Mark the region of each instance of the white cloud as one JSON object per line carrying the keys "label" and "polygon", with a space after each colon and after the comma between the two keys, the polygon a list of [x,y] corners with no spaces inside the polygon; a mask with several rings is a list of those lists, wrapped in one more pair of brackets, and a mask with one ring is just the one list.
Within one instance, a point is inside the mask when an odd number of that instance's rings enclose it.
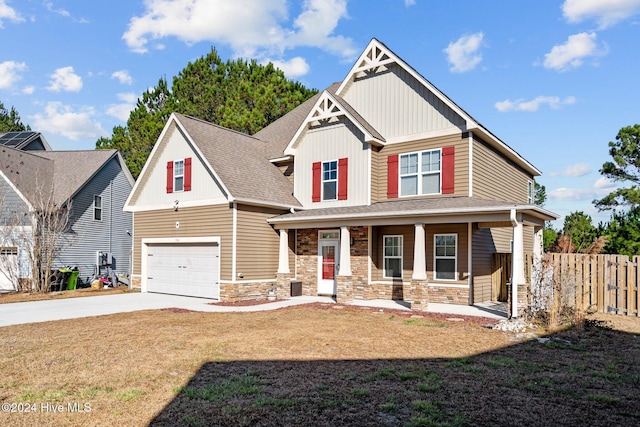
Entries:
{"label": "white cloud", "polygon": [[69,17],[70,13],[66,10],[62,8],[54,9],[54,7],[53,2],[49,1],[44,3],[45,7],[51,12],[56,13],[62,16]]}
{"label": "white cloud", "polygon": [[576,101],[575,97],[571,96],[561,99],[555,96],[539,96],[531,100],[527,101],[520,99],[513,101],[507,99],[507,100],[496,102],[494,105],[497,110],[501,112],[518,111],[534,112],[538,110],[541,105],[547,105],[553,109],[558,109],[565,105],[570,105],[575,103]]}
{"label": "white cloud", "polygon": [[29,95],[34,93],[35,91],[35,87],[33,86],[27,86],[22,89],[22,93]]}
{"label": "white cloud", "polygon": [[416,4],[416,0],[404,0],[405,6],[410,7],[408,6],[412,6]]}
{"label": "white cloud", "polygon": [[81,77],[74,73],[73,67],[70,66],[56,69],[55,73],[49,76],[51,77],[50,85],[46,88],[51,91],[58,92],[63,91],[76,92],[80,91],[83,85]]}
{"label": "white cloud", "polygon": [[300,46],[316,47],[349,59],[357,53],[351,39],[333,33],[340,19],[347,17],[346,0],[305,0],[302,4],[302,11],[288,28],[285,24],[289,21],[288,7],[289,3],[285,0],[275,0],[267,2],[257,2],[253,0],[144,0],[145,12],[131,19],[128,28],[122,37],[129,48],[134,52],[143,53],[148,51],[149,42],[171,37],[175,37],[188,44],[205,41],[229,45],[237,56],[253,56],[282,55],[284,50]]}
{"label": "white cloud", "polygon": [[565,176],[576,177],[580,177],[589,174],[591,171],[591,166],[587,163],[577,163],[579,164],[571,165],[564,169],[561,175]]}
{"label": "white cloud", "polygon": [[121,84],[125,84],[130,85],[134,82],[132,78],[129,74],[127,70],[119,70],[113,73],[112,72],[111,78],[114,79],[114,78],[118,80]]}
{"label": "white cloud", "polygon": [[138,98],[136,94],[131,92],[129,93],[121,93],[117,94],[118,99],[123,102],[119,104],[113,104],[108,107],[106,111],[107,114],[120,120],[125,123],[128,119],[132,110],[135,109]]}
{"label": "white cloud", "polygon": [[301,57],[295,57],[288,61],[266,59],[261,63],[265,64],[271,62],[274,66],[283,71],[286,76],[291,79],[305,75],[309,72],[309,66],[305,59]]}
{"label": "white cloud", "polygon": [[4,28],[3,25],[3,20],[5,19],[14,22],[22,22],[25,20],[16,12],[17,11],[6,4],[6,0],[0,0],[0,28]]}
{"label": "white cloud", "polygon": [[549,53],[545,54],[544,67],[548,69],[554,69],[560,71],[566,71],[581,66],[586,58],[593,57],[602,56],[606,54],[606,48],[598,48],[596,42],[597,35],[593,32],[589,33],[585,32],[569,36],[567,40],[564,44],[554,46]]}
{"label": "white cloud", "polygon": [[49,102],[46,106],[43,114],[36,114],[31,117],[31,126],[35,129],[44,133],[60,134],[72,140],[77,140],[81,138],[97,138],[101,136],[107,136],[108,134],[101,126],[101,124],[93,119],[95,112],[92,107],[84,107],[75,112],[71,107],[58,102]]}
{"label": "white cloud", "polygon": [[616,183],[612,181],[605,177],[602,177],[598,179],[594,185],[595,189],[611,189],[615,187]]}
{"label": "white cloud", "polygon": [[14,83],[18,81],[23,77],[19,73],[27,69],[27,65],[23,62],[19,63],[14,61],[6,61],[0,63],[0,89],[7,89],[11,88]]}
{"label": "white cloud", "polygon": [[566,20],[571,23],[578,23],[591,18],[595,19],[601,29],[607,28],[640,12],[640,0],[566,0],[562,6],[563,14]]}
{"label": "white cloud", "polygon": [[447,61],[451,64],[450,71],[455,72],[464,72],[469,71],[476,67],[482,60],[482,55],[478,52],[482,45],[484,34],[481,32],[473,34],[462,36],[457,41],[449,43],[448,47],[443,50],[447,55]]}

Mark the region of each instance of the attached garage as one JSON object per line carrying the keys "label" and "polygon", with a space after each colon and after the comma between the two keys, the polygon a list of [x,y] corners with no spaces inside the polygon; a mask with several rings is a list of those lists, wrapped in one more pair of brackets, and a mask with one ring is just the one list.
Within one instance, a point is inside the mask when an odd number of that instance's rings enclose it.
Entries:
{"label": "attached garage", "polygon": [[16,247],[2,247],[0,250],[0,291],[16,291],[18,288],[18,251]]}
{"label": "attached garage", "polygon": [[152,292],[215,299],[219,299],[220,289],[219,283],[220,271],[220,257],[219,244],[215,242],[161,243],[156,242],[143,244],[146,248],[146,277],[147,291]]}

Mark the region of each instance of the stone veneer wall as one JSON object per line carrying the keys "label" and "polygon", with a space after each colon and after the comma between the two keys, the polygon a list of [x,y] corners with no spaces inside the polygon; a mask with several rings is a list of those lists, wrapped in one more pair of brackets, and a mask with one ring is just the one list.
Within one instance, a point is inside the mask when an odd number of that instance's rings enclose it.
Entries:
{"label": "stone veneer wall", "polygon": [[141,287],[141,276],[139,275],[132,275],[131,278],[131,287],[134,288],[140,289]]}
{"label": "stone veneer wall", "polygon": [[296,241],[296,280],[302,281],[302,295],[317,295],[318,265],[318,229],[301,229],[297,230]]}
{"label": "stone veneer wall", "polygon": [[403,283],[398,281],[393,283],[375,283],[359,286],[354,286],[354,299],[368,300],[373,299],[402,300],[411,300],[411,283]]}
{"label": "stone veneer wall", "polygon": [[233,302],[251,300],[265,300],[269,289],[277,284],[275,280],[273,281],[242,283],[238,283],[220,282],[220,301],[229,302]]}
{"label": "stone veneer wall", "polygon": [[428,298],[429,302],[436,303],[467,305],[469,304],[469,287],[451,287],[439,286],[436,284],[430,284],[428,290]]}

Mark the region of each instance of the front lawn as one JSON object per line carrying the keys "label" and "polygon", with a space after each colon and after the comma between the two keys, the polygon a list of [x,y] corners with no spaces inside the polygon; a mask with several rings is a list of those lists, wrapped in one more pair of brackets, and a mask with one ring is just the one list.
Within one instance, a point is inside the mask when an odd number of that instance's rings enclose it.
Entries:
{"label": "front lawn", "polygon": [[[439,426],[640,425],[640,408],[637,403],[640,386],[640,320],[627,320],[626,331],[608,328],[602,321],[588,320],[585,328],[561,331],[541,340],[486,328],[490,321],[441,315],[417,315],[351,307],[320,305],[254,313],[197,313],[174,310],[150,311],[0,328],[0,398],[3,404],[0,425],[139,426],[149,425],[220,426],[327,426],[350,425],[379,426]],[[14,409],[22,413],[5,413]]]}

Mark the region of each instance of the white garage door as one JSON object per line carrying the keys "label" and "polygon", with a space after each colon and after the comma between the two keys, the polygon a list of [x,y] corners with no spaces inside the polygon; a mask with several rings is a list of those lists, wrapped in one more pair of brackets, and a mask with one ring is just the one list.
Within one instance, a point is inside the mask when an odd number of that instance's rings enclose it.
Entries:
{"label": "white garage door", "polygon": [[215,299],[219,299],[219,245],[210,243],[196,244],[148,244],[148,291],[153,292]]}
{"label": "white garage door", "polygon": [[16,291],[18,283],[18,253],[17,248],[2,247],[0,250],[0,291]]}

